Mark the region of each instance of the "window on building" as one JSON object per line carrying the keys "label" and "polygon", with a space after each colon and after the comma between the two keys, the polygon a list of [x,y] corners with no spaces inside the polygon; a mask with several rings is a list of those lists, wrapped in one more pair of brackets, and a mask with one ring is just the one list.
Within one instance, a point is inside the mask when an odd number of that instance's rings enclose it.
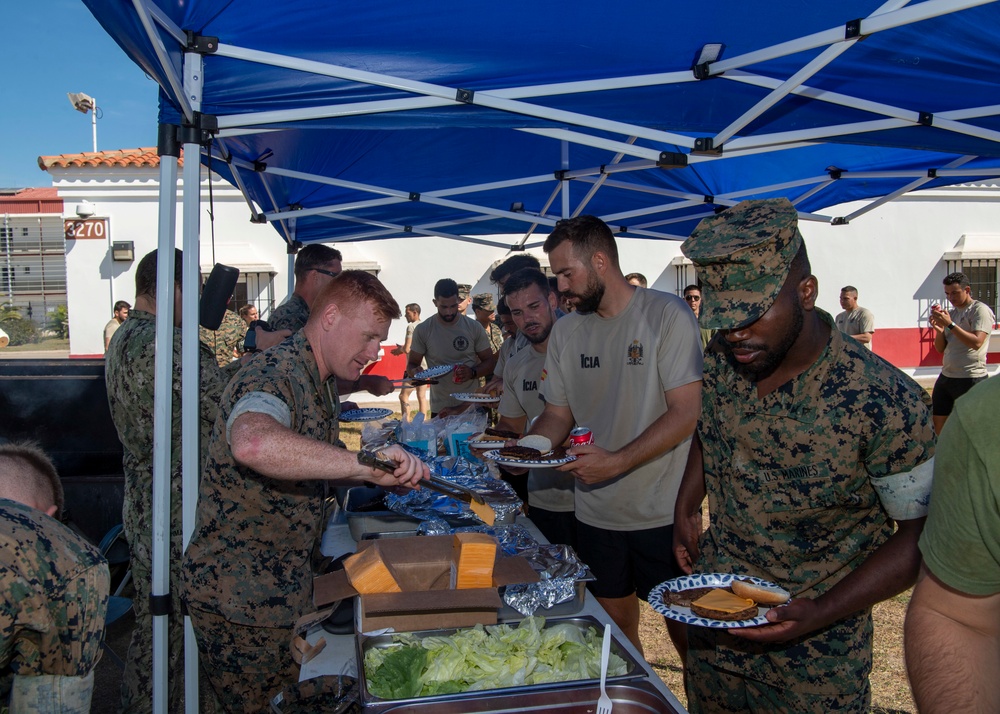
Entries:
{"label": "window on building", "polygon": [[987,304],[996,316],[1000,305],[998,295],[1000,284],[1000,277],[998,269],[1000,262],[1000,234],[966,234],[961,237],[953,249],[945,253],[942,258],[947,267],[947,273],[962,272],[969,278],[972,298]]}

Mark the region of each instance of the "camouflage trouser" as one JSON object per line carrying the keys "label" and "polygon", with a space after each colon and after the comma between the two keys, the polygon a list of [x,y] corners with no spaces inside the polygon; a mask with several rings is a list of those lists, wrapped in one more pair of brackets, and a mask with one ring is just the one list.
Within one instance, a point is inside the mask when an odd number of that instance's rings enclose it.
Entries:
{"label": "camouflage trouser", "polygon": [[[152,653],[152,616],[149,609],[149,597],[151,590],[151,570],[150,555],[138,541],[130,538],[131,557],[130,561],[135,589],[134,609],[135,615],[135,625],[128,653],[122,688],[122,714],[146,714],[152,712],[152,674],[153,670]],[[184,621],[178,589],[180,585],[180,559],[171,559],[171,603],[174,611],[168,617],[168,661],[167,670],[169,705],[168,712],[184,713]]]}
{"label": "camouflage trouser", "polygon": [[219,703],[225,712],[236,714],[270,711],[269,701],[284,688],[298,681],[299,667],[291,657],[290,644],[294,634],[292,628],[277,628],[255,627],[233,623],[218,615],[197,609],[189,604],[189,613],[196,633],[202,667]]}
{"label": "camouflage trouser", "polygon": [[792,714],[837,712],[864,713],[870,711],[870,690],[868,676],[871,666],[871,634],[869,617],[868,637],[863,637],[856,627],[841,624],[819,635],[776,646],[746,642],[722,631],[699,627],[688,627],[689,646],[685,671],[685,686],[690,714],[732,712],[751,712],[763,714]]}
{"label": "camouflage trouser", "polygon": [[44,675],[28,676],[14,676],[11,693],[9,714],[89,714],[90,710],[94,680],[94,675],[92,671],[84,676]]}

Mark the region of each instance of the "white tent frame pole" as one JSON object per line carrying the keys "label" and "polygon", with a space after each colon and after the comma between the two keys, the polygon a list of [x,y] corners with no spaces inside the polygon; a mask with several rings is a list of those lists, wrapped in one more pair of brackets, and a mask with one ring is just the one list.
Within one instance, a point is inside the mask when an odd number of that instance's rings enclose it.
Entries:
{"label": "white tent frame pole", "polygon": [[[751,122],[805,82],[810,77],[855,45],[859,38],[846,39],[841,43],[829,46],[797,72],[778,86],[767,96],[733,122],[714,137],[714,146],[721,146]],[[892,11],[905,5],[909,0],[889,0],[873,13],[872,17]]]}
{"label": "white tent frame pole", "polygon": [[616,153],[620,153],[655,162],[660,156],[660,150],[634,146],[629,143],[597,137],[569,130],[551,128],[520,128],[515,130],[517,131],[561,141],[584,145],[594,148],[603,149]]}
{"label": "white tent frame pole", "polygon": [[[719,74],[805,51],[845,41],[844,25],[840,25],[792,40],[712,63],[709,68],[711,76]],[[928,1],[877,16],[864,19],[861,26],[861,35],[864,36],[967,9],[995,2],[998,0],[926,0]]]}
{"label": "white tent frame pole", "polygon": [[[168,564],[163,555],[169,557],[171,456],[172,450],[172,416],[174,257],[176,216],[177,156],[160,156],[160,168],[157,267],[154,374],[154,409],[152,511],[151,595],[162,595],[169,590]],[[152,616],[153,669],[152,678],[154,714],[165,714],[167,695],[167,616]]]}
{"label": "white tent frame pole", "polygon": [[[561,192],[561,182],[556,181],[555,186],[539,212],[540,215],[545,215],[549,209]],[[524,236],[520,239],[516,245],[520,249],[524,249],[526,242],[538,227],[539,223],[533,223],[529,227]]]}
{"label": "white tent frame pole", "polygon": [[[385,229],[364,233],[360,233],[353,236],[344,237],[338,236],[336,243],[345,242],[357,242],[373,240],[381,238],[402,239],[406,238],[398,235],[399,231],[395,229]],[[438,227],[460,225],[493,220],[492,216],[476,216],[468,218],[419,225],[420,230],[432,230]],[[351,218],[346,220],[368,225],[366,220],[358,218]],[[336,215],[336,219],[344,219],[344,216]]]}
{"label": "white tent frame pole", "polygon": [[[916,190],[922,186],[934,180],[934,176],[926,175],[922,178],[918,179],[903,187],[885,196],[877,198],[865,206],[843,217],[843,222],[849,222],[855,218],[859,217],[892,200],[905,193]],[[955,169],[972,160],[977,157],[971,156],[963,156],[956,159],[945,166],[944,170],[951,169]]]}
{"label": "white tent frame pole", "polygon": [[[561,218],[566,219],[570,217],[571,206],[570,203],[570,180],[561,180]],[[569,142],[565,141],[561,141],[560,147],[561,165],[561,171],[565,171],[569,169],[570,162],[569,151]]]}
{"label": "white tent frame pole", "polygon": [[[144,0],[132,0],[133,6],[151,44],[176,100],[180,103],[182,112],[189,121],[194,114],[191,105],[184,91],[182,82],[170,61],[165,47],[162,42],[158,32],[155,28],[148,8]],[[157,20],[162,23],[164,19],[161,14],[157,13]],[[176,37],[176,33],[170,32]]]}
{"label": "white tent frame pole", "polygon": [[[182,411],[181,434],[182,484],[182,524],[185,549],[193,534],[197,503],[201,463],[199,416],[200,384],[199,341],[199,309],[201,280],[199,236],[200,226],[201,172],[201,148],[199,143],[185,143],[182,148],[185,159],[183,169],[183,253],[182,290]],[[199,677],[197,644],[189,616],[185,616],[184,659],[185,712],[197,714],[199,710]],[[203,82],[203,58],[200,54],[188,52],[184,54],[184,75],[186,95],[192,100],[192,108],[199,111]],[[181,583],[174,583],[173,587],[178,588]]]}
{"label": "white tent frame pole", "polygon": [[[583,198],[579,203],[573,212],[572,217],[576,217],[582,214],[583,211],[597,192],[604,184],[608,177],[607,173],[603,172],[594,183]],[[612,159],[610,164],[614,165],[620,162],[625,155],[622,153],[618,153]],[[629,137],[626,143],[630,144],[636,140],[636,137]]]}

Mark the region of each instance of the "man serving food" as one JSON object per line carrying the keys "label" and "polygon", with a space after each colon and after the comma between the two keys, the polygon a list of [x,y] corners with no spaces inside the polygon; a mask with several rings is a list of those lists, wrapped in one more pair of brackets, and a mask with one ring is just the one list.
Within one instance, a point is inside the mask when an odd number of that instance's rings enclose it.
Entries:
{"label": "man serving food", "polygon": [[[691,712],[867,712],[870,707],[869,673],[872,659],[872,605],[912,586],[920,563],[917,541],[926,515],[932,475],[933,430],[927,395],[912,379],[836,329],[832,317],[816,307],[818,288],[797,223],[797,211],[787,199],[745,202],[703,221],[681,248],[695,264],[702,287],[701,326],[721,330],[706,352],[701,417],[677,501],[674,541],[676,555],[684,571],[759,577],[791,592],[792,601],[767,613],[765,626],[727,630],[690,626],[685,679]],[[707,490],[712,526],[702,535],[700,508]]]}

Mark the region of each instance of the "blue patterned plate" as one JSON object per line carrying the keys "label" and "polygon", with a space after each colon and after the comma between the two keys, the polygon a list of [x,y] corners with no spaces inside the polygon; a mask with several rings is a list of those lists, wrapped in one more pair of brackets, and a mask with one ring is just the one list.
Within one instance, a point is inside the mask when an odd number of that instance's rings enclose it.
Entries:
{"label": "blue patterned plate", "polygon": [[483,456],[494,461],[499,464],[505,466],[519,468],[553,468],[557,466],[575,461],[577,457],[568,455],[561,458],[544,458],[536,460],[524,460],[506,459],[499,454],[499,448],[484,452]]}
{"label": "blue patterned plate", "polygon": [[772,608],[758,604],[758,616],[752,619],[737,621],[724,621],[701,617],[693,614],[689,607],[671,604],[664,601],[664,592],[678,592],[692,588],[711,587],[726,588],[736,579],[746,580],[759,585],[775,586],[775,583],[749,576],[716,573],[684,575],[664,582],[651,589],[648,599],[650,606],[658,613],[668,618],[686,624],[721,629],[742,628],[770,624],[765,615]]}
{"label": "blue patterned plate", "polygon": [[339,421],[352,422],[366,422],[381,419],[392,414],[392,410],[384,408],[359,408],[341,412],[339,416]]}
{"label": "blue patterned plate", "polygon": [[447,374],[453,370],[455,365],[439,365],[420,371],[413,375],[413,379],[423,380],[426,379],[433,379]]}

